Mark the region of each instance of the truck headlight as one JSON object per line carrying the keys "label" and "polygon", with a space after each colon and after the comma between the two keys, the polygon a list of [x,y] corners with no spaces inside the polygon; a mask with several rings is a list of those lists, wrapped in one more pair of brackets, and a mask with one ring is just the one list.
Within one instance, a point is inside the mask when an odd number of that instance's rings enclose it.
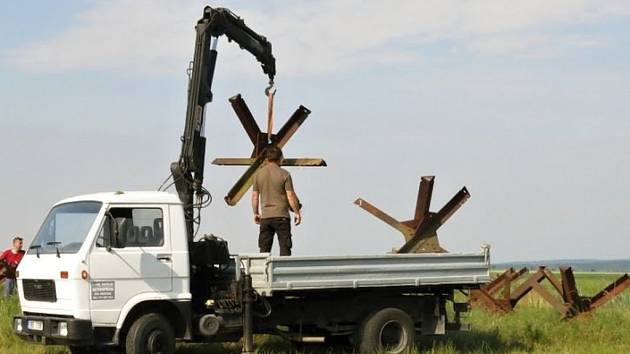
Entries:
{"label": "truck headlight", "polygon": [[18,332],[22,332],[23,329],[22,324],[22,319],[18,318],[14,320],[14,321],[15,330]]}
{"label": "truck headlight", "polygon": [[68,331],[67,322],[59,322],[58,327],[58,331],[60,336],[64,336],[65,338],[68,334]]}

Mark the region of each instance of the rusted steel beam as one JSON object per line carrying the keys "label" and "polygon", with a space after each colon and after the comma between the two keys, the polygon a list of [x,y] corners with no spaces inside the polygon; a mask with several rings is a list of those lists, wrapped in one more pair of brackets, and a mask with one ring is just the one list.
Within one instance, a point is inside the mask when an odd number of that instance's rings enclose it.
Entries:
{"label": "rusted steel beam", "polygon": [[[398,251],[398,253],[411,253],[418,250],[432,251],[423,245],[429,238],[434,238],[436,235],[436,231],[438,227],[434,227],[435,224],[431,224],[426,227],[418,231],[418,229],[414,232],[414,236],[407,241]],[[441,250],[436,250],[437,252],[441,252]],[[426,246],[432,246],[431,244]]]}
{"label": "rusted steel beam", "polygon": [[504,298],[505,299],[509,301],[509,300],[511,296],[512,285],[511,278],[509,279],[511,280],[504,282],[503,290],[502,291],[502,295]]}
{"label": "rusted steel beam", "polygon": [[546,301],[563,316],[566,316],[569,311],[571,306],[567,304],[561,302],[548,291],[538,282],[534,282],[531,284],[534,291],[535,291]]}
{"label": "rusted steel beam", "polygon": [[495,292],[506,284],[508,277],[514,272],[513,268],[509,268],[509,269],[500,274],[491,281],[479,289],[470,290],[470,302],[473,304],[479,305],[492,312],[501,313],[505,313],[511,310],[509,302],[505,302],[504,299],[499,299],[494,296]]}
{"label": "rusted steel beam", "polygon": [[437,236],[437,229],[448,220],[453,213],[471,196],[465,187],[460,191],[437,213],[433,213],[429,211],[435,176],[423,176],[421,180],[418,193],[414,215],[414,219],[401,222],[388,215],[379,209],[359,198],[354,202],[375,216],[395,228],[402,233],[405,239],[405,243],[396,253],[415,253],[438,252],[447,252],[440,245]]}
{"label": "rusted steel beam", "polygon": [[545,266],[541,266],[536,273],[535,273],[527,280],[523,283],[509,295],[510,303],[514,308],[518,302],[532,290],[536,292],[547,302],[564,316],[567,314],[571,307],[571,306],[560,301],[540,284],[546,279],[553,285],[554,289],[558,290],[560,296],[562,294],[556,286],[557,284],[557,280],[554,275],[547,270]]}
{"label": "rusted steel beam", "polygon": [[438,239],[436,231],[432,233],[427,233],[422,235],[421,238],[416,238],[417,241],[415,241],[408,246],[409,241],[399,249],[397,253],[447,253],[448,251],[441,246]]}
{"label": "rusted steel beam", "polygon": [[504,282],[503,287],[503,291],[502,295],[504,299],[508,302],[511,297],[511,293],[512,287],[513,282],[528,271],[528,269],[526,268],[522,268],[517,272],[513,271],[513,270],[508,274],[506,279]]}
{"label": "rusted steel beam", "polygon": [[492,312],[503,314],[510,312],[512,308],[509,302],[502,299],[496,299],[484,289],[475,289],[470,291],[470,300],[472,303],[480,305],[488,310]]}
{"label": "rusted steel beam", "polygon": [[562,282],[557,279],[557,278],[549,269],[545,268],[544,270],[543,268],[543,272],[551,284],[559,294],[563,294],[563,287]]}
{"label": "rusted steel beam", "polygon": [[543,281],[546,277],[545,272],[544,274],[545,267],[541,266],[536,273],[535,273],[527,280],[523,283],[516,289],[511,294],[510,300],[513,306],[514,306],[526,295],[533,289],[534,285]]}
{"label": "rusted steel beam", "polygon": [[249,166],[253,164],[256,160],[255,158],[216,158],[212,161],[211,165],[225,166]]}
{"label": "rusted steel beam", "polygon": [[[282,166],[293,167],[323,167],[328,166],[324,159],[318,158],[285,158],[282,162]],[[212,165],[231,166],[249,166],[253,164],[256,160],[255,158],[217,158],[212,161]]]}
{"label": "rusted steel beam", "polygon": [[489,294],[493,294],[503,287],[508,280],[510,279],[510,275],[511,275],[515,272],[513,268],[509,268],[483,287]]}
{"label": "rusted steel beam", "polygon": [[[414,237],[407,241],[399,251],[399,253],[408,253],[412,250],[421,247],[421,243],[427,243],[423,240],[428,240],[436,233],[437,229],[447,221],[471,196],[465,186],[445,205],[434,215],[429,215],[429,217],[424,219],[422,223],[415,229]],[[437,248],[435,252],[441,252]],[[437,238],[435,240],[437,243]]]}
{"label": "rusted steel beam", "polygon": [[[215,159],[214,164],[221,165],[249,165],[249,167],[228,192],[224,199],[228,205],[236,205],[251,186],[255,175],[259,169],[263,167],[266,163],[264,154],[268,146],[276,146],[281,149],[285,145],[307,118],[311,111],[304,106],[300,106],[283,126],[277,134],[271,135],[269,142],[267,133],[261,132],[254,118],[242,97],[239,94],[229,99],[233,109],[254,145],[254,149],[250,159]],[[321,159],[287,159],[285,166],[326,166],[326,162]]]}
{"label": "rusted steel beam", "polygon": [[259,137],[262,133],[252,114],[240,93],[228,99],[233,109],[246,132],[255,148],[257,148],[259,143]]}
{"label": "rusted steel beam", "polygon": [[512,282],[519,278],[523,275],[527,273],[529,271],[527,267],[524,267],[515,272],[512,272],[509,276],[509,281]]}
{"label": "rusted steel beam", "polygon": [[610,284],[596,295],[590,298],[590,312],[600,307],[617,296],[630,287],[630,278],[627,273],[622,276]]}
{"label": "rusted steel beam", "polygon": [[[516,272],[510,268],[480,289],[470,291],[470,302],[479,303],[483,307],[493,312],[504,313],[511,311],[523,297],[532,291],[537,293],[566,319],[572,318],[582,314],[591,312],[600,307],[630,287],[630,277],[626,273],[593,297],[586,297],[580,296],[574,275],[571,267],[560,267],[560,280],[547,268],[541,266],[535,273],[512,292],[511,287],[512,281],[525,273],[526,267]],[[542,286],[542,282],[546,279],[552,285],[552,289],[557,292],[559,296],[554,296],[553,292]],[[500,299],[496,294],[503,288]]]}
{"label": "rusted steel beam", "polygon": [[421,224],[423,220],[429,216],[429,211],[435,176],[423,176],[420,183],[419,188],[418,195],[415,212],[414,221],[417,221],[418,224]]}
{"label": "rusted steel beam", "polygon": [[573,306],[581,306],[581,301],[578,289],[576,283],[574,275],[571,267],[560,267],[559,269],[562,281],[562,289],[561,293],[565,302],[570,304]]}
{"label": "rusted steel beam", "polygon": [[[509,268],[489,283],[485,285],[480,289],[471,290],[470,295],[471,302],[475,303],[479,302],[482,306],[490,311],[503,314],[513,310],[513,305],[510,299],[511,297],[512,282],[527,272],[527,268],[522,268],[516,272],[513,268]],[[497,296],[500,289],[502,291],[499,297]]]}
{"label": "rusted steel beam", "polygon": [[391,226],[400,232],[404,235],[406,239],[412,237],[414,233],[413,229],[401,223],[386,213],[381,210],[370,203],[366,201],[361,198],[357,198],[354,203],[380,220]]}
{"label": "rusted steel beam", "polygon": [[437,212],[435,218],[437,223],[440,223],[436,227],[443,225],[470,197],[470,194],[466,187],[463,187],[452,199]]}
{"label": "rusted steel beam", "polygon": [[560,267],[560,272],[562,280],[562,295],[564,300],[570,307],[569,311],[565,315],[565,317],[572,317],[587,312],[591,311],[591,307],[590,302],[591,298],[580,296],[573,272],[571,267]]}
{"label": "rusted steel beam", "polygon": [[245,172],[237,181],[224,198],[224,199],[228,205],[232,206],[236,205],[251,186],[253,184],[253,180],[256,173],[266,163],[264,155],[261,155],[255,160]]}
{"label": "rusted steel beam", "polygon": [[301,105],[293,114],[289,119],[282,127],[275,136],[272,136],[271,143],[277,147],[282,148],[295,133],[297,130],[303,123],[310,114],[311,112],[309,109]]}

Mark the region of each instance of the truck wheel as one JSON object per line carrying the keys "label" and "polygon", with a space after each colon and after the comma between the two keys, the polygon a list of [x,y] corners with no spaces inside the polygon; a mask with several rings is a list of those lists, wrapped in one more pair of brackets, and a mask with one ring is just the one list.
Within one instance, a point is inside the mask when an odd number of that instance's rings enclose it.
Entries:
{"label": "truck wheel", "polygon": [[371,353],[375,352],[396,354],[410,351],[413,347],[414,343],[415,331],[414,323],[410,316],[405,312],[397,308],[385,308],[374,313],[368,316],[360,330],[359,337],[359,349],[361,353]]}
{"label": "truck wheel", "polygon": [[135,320],[126,336],[126,354],[172,354],[175,350],[175,338],[173,330],[166,318],[159,314],[155,313],[148,313]]}

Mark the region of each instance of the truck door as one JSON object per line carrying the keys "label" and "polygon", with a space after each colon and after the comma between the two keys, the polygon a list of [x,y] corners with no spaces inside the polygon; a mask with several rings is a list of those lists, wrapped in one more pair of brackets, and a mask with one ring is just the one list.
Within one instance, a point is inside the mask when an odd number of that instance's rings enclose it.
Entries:
{"label": "truck door", "polygon": [[97,238],[89,258],[90,294],[92,320],[94,324],[116,324],[121,307],[133,297],[141,294],[151,296],[150,294],[168,295],[172,290],[172,271],[170,229],[168,214],[168,208],[142,205],[144,206],[111,206],[108,211],[116,222],[118,232],[124,239],[124,247],[113,247],[108,251],[105,245],[105,234],[111,231],[106,219]]}

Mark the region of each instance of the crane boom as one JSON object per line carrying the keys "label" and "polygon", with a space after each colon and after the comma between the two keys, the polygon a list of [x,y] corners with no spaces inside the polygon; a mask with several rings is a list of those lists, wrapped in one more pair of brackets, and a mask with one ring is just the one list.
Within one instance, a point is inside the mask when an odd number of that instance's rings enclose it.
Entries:
{"label": "crane boom", "polygon": [[184,206],[189,243],[194,238],[194,225],[199,219],[194,214],[194,208],[200,209],[205,203],[204,198],[208,198],[208,193],[203,186],[203,182],[205,162],[205,147],[206,139],[204,135],[205,105],[212,101],[212,84],[217,59],[216,42],[220,36],[225,35],[230,41],[234,41],[243,49],[251,53],[261,64],[264,73],[268,75],[270,85],[273,85],[276,69],[271,43],[265,38],[246,26],[244,21],[226,8],[212,8],[208,6],[204,8],[203,16],[196,25],[196,39],[194,56],[190,76],[186,117],[181,153],[178,161],[172,163],[170,168],[178,195]]}

